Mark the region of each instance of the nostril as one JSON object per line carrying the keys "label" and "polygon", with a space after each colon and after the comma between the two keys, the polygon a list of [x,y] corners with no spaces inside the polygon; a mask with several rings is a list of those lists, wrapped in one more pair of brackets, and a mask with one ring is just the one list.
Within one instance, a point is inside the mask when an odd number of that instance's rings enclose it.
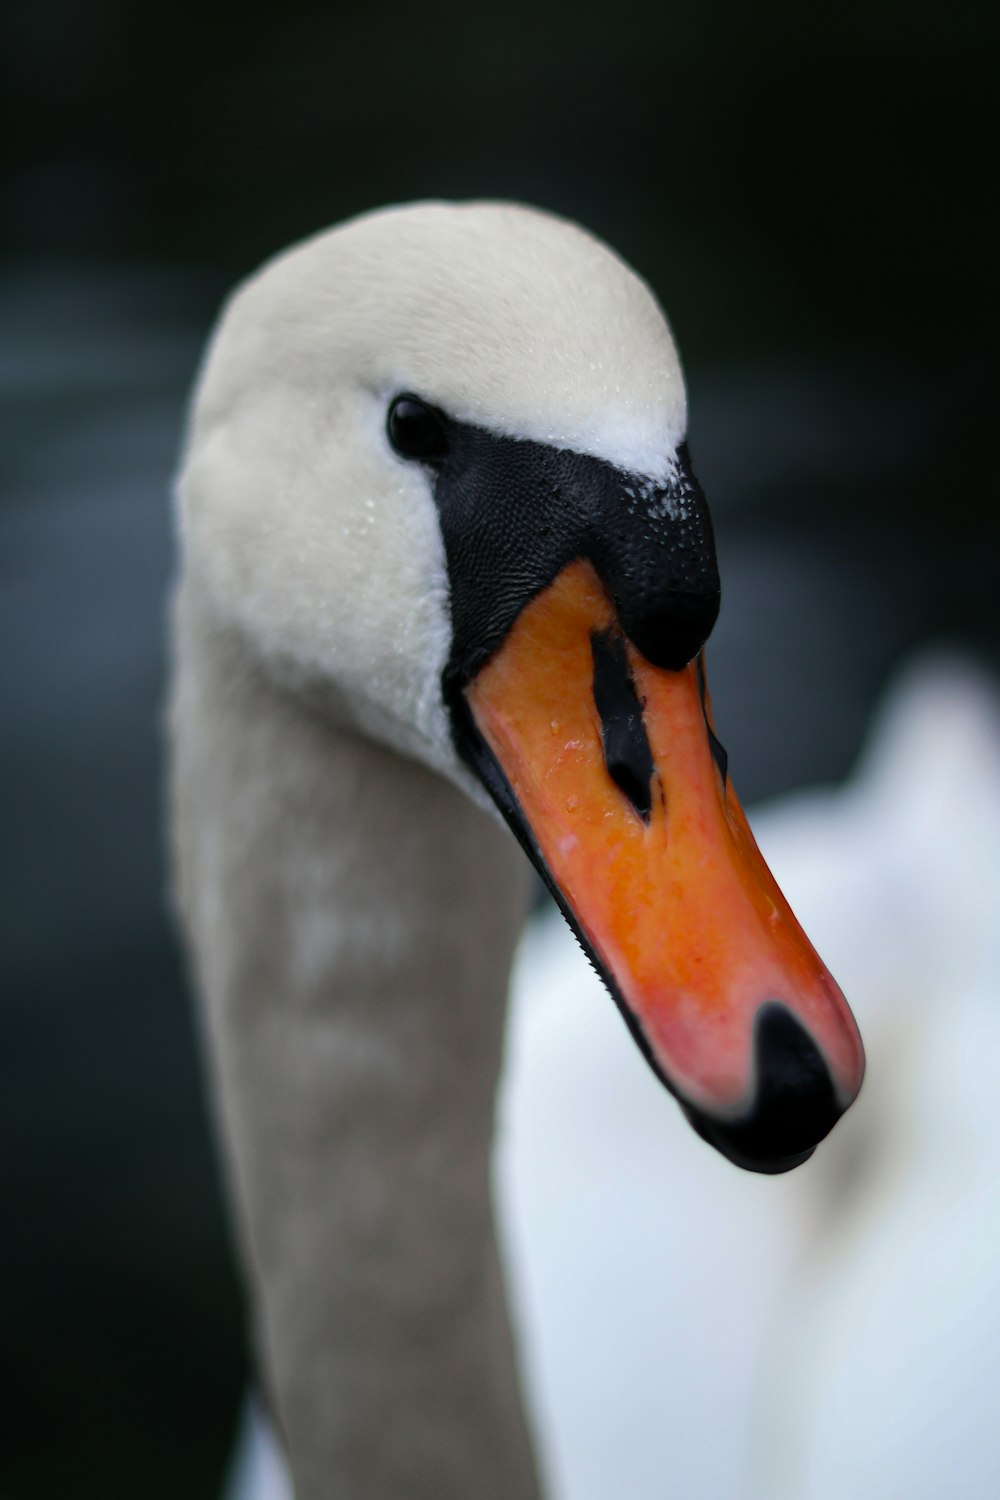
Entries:
{"label": "nostril", "polygon": [[754,1038],[756,1094],[748,1113],[731,1120],[721,1119],[682,1101],[682,1107],[696,1131],[737,1165],[758,1172],[773,1174],[786,1171],[804,1162],[833,1127],[843,1111],[838,1103],[829,1070],[815,1042],[786,1006],[776,1001],[763,1005],[757,1015]]}
{"label": "nostril", "polygon": [[609,775],[644,820],[649,821],[652,803],[651,786],[654,768],[653,758],[643,720],[642,705],[638,697],[629,666],[625,643],[620,634],[608,630],[592,632],[591,641],[594,668],[593,685],[594,700],[601,722],[602,749]]}

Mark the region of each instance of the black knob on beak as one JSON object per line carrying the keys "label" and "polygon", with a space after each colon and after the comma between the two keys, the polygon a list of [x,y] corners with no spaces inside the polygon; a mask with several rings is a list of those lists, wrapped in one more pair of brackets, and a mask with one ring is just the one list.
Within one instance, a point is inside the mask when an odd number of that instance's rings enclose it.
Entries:
{"label": "black knob on beak", "polygon": [[627,635],[648,660],[658,667],[679,671],[695,658],[710,634],[718,616],[721,594],[712,524],[704,494],[690,467],[686,444],[679,449],[674,473],[663,483],[632,478],[616,498],[617,517],[603,516],[601,529],[594,535],[591,554],[594,564],[614,599]]}

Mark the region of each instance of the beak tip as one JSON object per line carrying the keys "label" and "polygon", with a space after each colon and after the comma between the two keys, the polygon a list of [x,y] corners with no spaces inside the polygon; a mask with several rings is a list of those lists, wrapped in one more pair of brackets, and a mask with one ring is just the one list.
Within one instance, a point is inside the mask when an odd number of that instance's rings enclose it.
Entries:
{"label": "beak tip", "polygon": [[755,1094],[749,1109],[735,1117],[717,1116],[682,1099],[682,1109],[697,1133],[739,1167],[771,1176],[788,1171],[805,1162],[835,1125],[850,1101],[840,1102],[824,1057],[809,1033],[782,1003],[771,1001],[759,1008],[755,1024]]}

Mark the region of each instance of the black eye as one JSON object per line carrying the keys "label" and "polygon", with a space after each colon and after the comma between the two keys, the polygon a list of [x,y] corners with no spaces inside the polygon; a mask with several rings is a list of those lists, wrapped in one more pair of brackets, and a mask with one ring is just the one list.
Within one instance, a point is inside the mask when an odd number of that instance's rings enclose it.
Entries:
{"label": "black eye", "polygon": [[439,462],[447,453],[447,424],[443,414],[415,396],[404,394],[395,398],[390,406],[387,421],[388,438],[393,448],[401,457],[428,462]]}

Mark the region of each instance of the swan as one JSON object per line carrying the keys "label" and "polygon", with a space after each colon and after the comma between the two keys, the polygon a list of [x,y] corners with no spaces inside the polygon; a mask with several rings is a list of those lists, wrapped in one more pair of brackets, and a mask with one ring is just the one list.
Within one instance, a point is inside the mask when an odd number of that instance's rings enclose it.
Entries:
{"label": "swan", "polygon": [[719,589],[709,513],[687,456],[684,382],[667,322],[646,285],[601,243],[571,223],[517,205],[429,203],[368,214],[284,252],[235,293],[223,314],[199,377],[178,483],[181,566],[173,613],[172,789],[178,912],[191,950],[261,1369],[300,1500],[330,1495],[527,1498],[540,1492],[502,1284],[490,1196],[490,1159],[507,979],[525,909],[527,852],[599,972],[640,1051],[700,1135],[741,1167],[777,1174],[806,1160],[858,1093],[864,1068],[860,1038],[842,994],[801,931],[757,851],[734,793],[707,691],[702,647],[718,613]]}

